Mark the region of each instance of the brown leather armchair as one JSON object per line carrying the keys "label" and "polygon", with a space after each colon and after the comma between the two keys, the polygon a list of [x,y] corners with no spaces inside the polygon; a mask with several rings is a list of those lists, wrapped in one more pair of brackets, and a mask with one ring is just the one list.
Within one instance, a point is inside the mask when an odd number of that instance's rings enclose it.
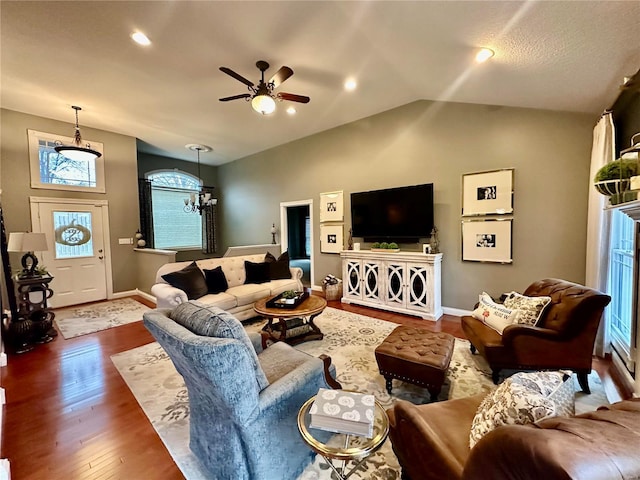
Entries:
{"label": "brown leather armchair", "polygon": [[472,397],[422,405],[416,405],[400,400],[388,410],[392,447],[399,460],[404,480],[484,480],[488,479],[531,480],[566,480],[570,479],[591,480],[640,479],[640,399],[629,400],[603,407],[596,411],[569,418],[565,417],[548,418],[534,424],[501,426],[484,436],[473,448],[469,449],[469,434],[473,418],[483,397],[482,393]]}
{"label": "brown leather armchair", "polygon": [[610,297],[594,289],[559,279],[544,279],[531,284],[524,292],[524,296],[551,296],[551,302],[546,308],[537,326],[532,326],[517,324],[507,326],[501,335],[481,321],[471,316],[463,316],[461,320],[463,331],[471,343],[471,353],[479,352],[488,362],[492,370],[493,381],[497,384],[499,380],[499,374],[502,369],[546,370],[551,369],[569,369],[576,372],[583,392],[590,393],[587,376],[591,371],[594,342],[603,311],[610,301]]}

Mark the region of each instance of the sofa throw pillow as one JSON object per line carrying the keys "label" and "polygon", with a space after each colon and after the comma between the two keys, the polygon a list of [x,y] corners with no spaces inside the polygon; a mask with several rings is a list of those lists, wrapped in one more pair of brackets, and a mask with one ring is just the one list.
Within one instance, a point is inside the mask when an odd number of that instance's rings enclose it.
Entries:
{"label": "sofa throw pillow", "polygon": [[170,312],[169,317],[176,322],[197,335],[212,337],[234,339],[240,341],[250,358],[256,375],[256,380],[261,391],[267,387],[269,383],[259,363],[258,358],[252,343],[240,321],[231,314],[217,307],[205,305],[195,301],[189,301],[179,305]]}
{"label": "sofa throw pillow", "polygon": [[194,261],[189,265],[181,270],[162,275],[162,278],[174,287],[184,291],[186,293],[189,300],[200,298],[208,293],[208,287],[203,273]]}
{"label": "sofa throw pillow", "polygon": [[291,279],[291,273],[289,267],[289,260],[290,262],[288,251],[286,251],[280,255],[278,259],[274,258],[276,257],[269,252],[268,251],[265,257],[265,261],[269,266],[269,277],[271,280],[282,279]]}
{"label": "sofa throw pillow", "polygon": [[479,297],[478,307],[471,313],[473,317],[485,323],[486,325],[495,330],[502,335],[503,330],[509,325],[513,324],[516,313],[517,312],[504,306],[496,303],[495,303],[487,293],[483,292]]}
{"label": "sofa throw pillow", "polygon": [[269,274],[269,264],[265,262],[257,263],[244,260],[246,277],[244,284],[258,284],[265,283],[270,281]]}
{"label": "sofa throw pillow", "polygon": [[554,401],[556,408],[556,416],[573,416],[575,413],[575,388],[572,375],[572,372],[560,371],[546,371],[542,372],[520,372],[511,376],[512,382],[521,384],[530,390],[534,391]]}
{"label": "sofa throw pillow", "polygon": [[473,448],[482,437],[499,426],[513,424],[523,425],[554,416],[555,412],[555,405],[553,401],[519,384],[513,382],[508,378],[491,393],[487,395],[480,404],[472,422],[470,434],[470,448]]}
{"label": "sofa throw pillow", "polygon": [[208,293],[214,294],[226,291],[228,288],[228,283],[225,275],[220,265],[214,269],[209,269],[211,270],[204,269],[204,273],[206,282],[208,289]]}
{"label": "sofa throw pillow", "polygon": [[508,425],[533,423],[549,417],[572,415],[575,410],[573,394],[569,393],[573,390],[573,379],[560,372],[532,372],[528,373],[518,373],[507,379],[492,392],[485,397],[479,406],[472,423],[470,434],[470,445],[471,449],[484,435],[502,425]]}
{"label": "sofa throw pillow", "polygon": [[504,302],[504,306],[511,309],[516,309],[518,312],[515,319],[515,323],[535,326],[539,321],[546,306],[551,302],[550,296],[529,297],[519,294],[518,292],[512,291],[506,295]]}

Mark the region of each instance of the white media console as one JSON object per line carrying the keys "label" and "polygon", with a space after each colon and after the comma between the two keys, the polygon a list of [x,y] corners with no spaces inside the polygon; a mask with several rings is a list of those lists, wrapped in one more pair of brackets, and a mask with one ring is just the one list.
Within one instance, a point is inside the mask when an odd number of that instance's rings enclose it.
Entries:
{"label": "white media console", "polygon": [[443,254],[425,254],[418,252],[397,252],[391,253],[375,251],[358,251],[349,250],[341,252],[343,276],[343,296],[341,301],[345,303],[353,303],[406,314],[419,316],[425,319],[436,321],[443,315],[441,300],[441,266]]}

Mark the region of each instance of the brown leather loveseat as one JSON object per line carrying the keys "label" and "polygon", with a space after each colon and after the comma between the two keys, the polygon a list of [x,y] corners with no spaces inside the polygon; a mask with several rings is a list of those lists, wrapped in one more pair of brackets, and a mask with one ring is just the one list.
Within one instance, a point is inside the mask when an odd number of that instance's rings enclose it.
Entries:
{"label": "brown leather loveseat", "polygon": [[417,406],[400,399],[388,412],[390,421],[390,440],[403,470],[403,480],[487,480],[569,480],[615,480],[640,479],[640,399],[623,401],[580,416],[548,418],[535,424],[500,426],[483,437],[473,448],[469,449],[469,434],[472,421],[483,395]]}
{"label": "brown leather loveseat", "polygon": [[470,342],[472,352],[478,351],[488,362],[492,370],[494,383],[498,383],[500,369],[556,370],[567,369],[575,371],[583,391],[589,393],[587,379],[592,367],[592,354],[596,335],[603,310],[611,300],[609,296],[591,288],[563,280],[550,278],[535,282],[526,289],[524,295],[529,297],[544,296],[551,296],[551,302],[544,310],[538,324],[534,326],[515,324],[507,326],[501,335],[481,321],[471,316],[463,316],[461,320],[463,331]]}

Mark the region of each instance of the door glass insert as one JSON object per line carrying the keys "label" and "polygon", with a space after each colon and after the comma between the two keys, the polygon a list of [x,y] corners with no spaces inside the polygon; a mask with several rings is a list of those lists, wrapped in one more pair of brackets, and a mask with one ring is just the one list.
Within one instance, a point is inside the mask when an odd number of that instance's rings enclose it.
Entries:
{"label": "door glass insert", "polygon": [[92,216],[91,212],[83,212],[53,211],[53,222],[55,245],[55,255],[56,259],[63,259],[85,257],[90,257],[94,256],[94,249],[92,237]]}

